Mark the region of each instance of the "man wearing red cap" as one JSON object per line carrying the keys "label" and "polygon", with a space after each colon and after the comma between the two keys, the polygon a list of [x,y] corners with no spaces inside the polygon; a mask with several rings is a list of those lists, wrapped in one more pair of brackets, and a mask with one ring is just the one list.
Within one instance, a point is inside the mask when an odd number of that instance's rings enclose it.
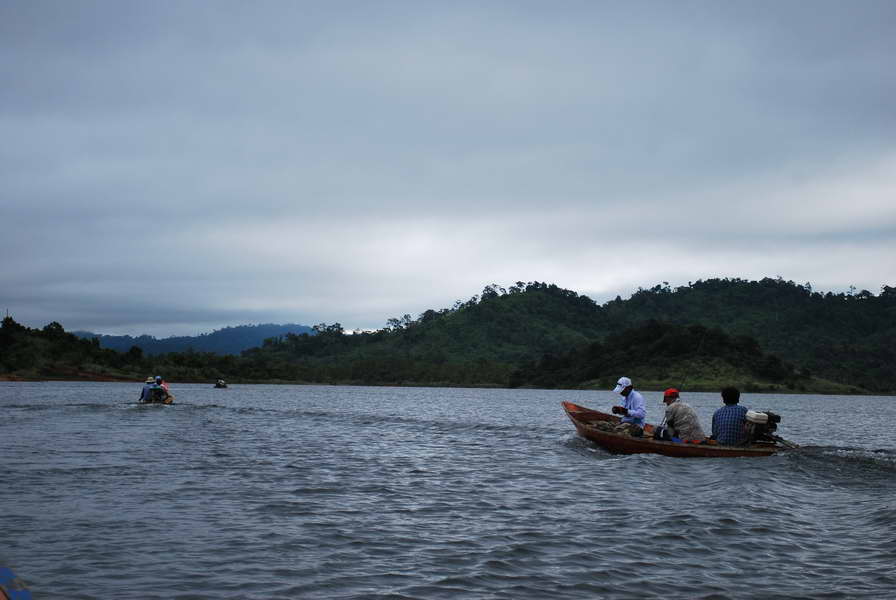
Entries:
{"label": "man wearing red cap", "polygon": [[673,387],[664,391],[663,401],[667,407],[665,411],[665,424],[672,436],[684,440],[702,440],[706,437],[699,423],[698,416],[692,407],[679,400],[679,391]]}

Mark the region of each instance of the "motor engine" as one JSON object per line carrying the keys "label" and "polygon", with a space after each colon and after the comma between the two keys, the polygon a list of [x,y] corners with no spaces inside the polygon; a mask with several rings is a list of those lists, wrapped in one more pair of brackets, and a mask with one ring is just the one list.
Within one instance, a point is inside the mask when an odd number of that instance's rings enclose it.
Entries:
{"label": "motor engine", "polygon": [[769,442],[773,443],[780,439],[775,433],[777,429],[777,425],[781,420],[780,416],[770,411],[755,411],[749,410],[746,414],[746,430],[749,442]]}

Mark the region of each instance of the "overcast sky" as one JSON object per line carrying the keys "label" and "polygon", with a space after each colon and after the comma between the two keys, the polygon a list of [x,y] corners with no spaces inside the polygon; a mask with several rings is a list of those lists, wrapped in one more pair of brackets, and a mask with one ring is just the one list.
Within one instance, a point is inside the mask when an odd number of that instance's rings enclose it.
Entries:
{"label": "overcast sky", "polygon": [[58,320],[66,328],[118,334],[192,335],[229,325],[266,322],[340,323],[347,328],[381,328],[388,318],[452,306],[493,282],[506,287],[519,280],[555,283],[602,302],[667,280],[673,286],[711,277],[784,277],[826,292],[896,283],[896,1],[580,2],[325,2],[0,0],[0,309],[33,328]]}

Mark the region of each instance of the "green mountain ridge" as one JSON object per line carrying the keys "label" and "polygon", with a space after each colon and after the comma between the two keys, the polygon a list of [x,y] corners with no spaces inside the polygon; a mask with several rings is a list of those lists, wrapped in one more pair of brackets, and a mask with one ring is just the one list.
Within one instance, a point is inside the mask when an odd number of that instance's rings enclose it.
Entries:
{"label": "green mountain ridge", "polygon": [[[885,285],[878,296],[870,293],[823,294],[781,278],[752,281],[737,279],[711,279],[672,289],[665,284],[599,305],[586,296],[542,282],[517,283],[505,289],[493,284],[466,302],[458,301],[453,307],[390,319],[387,326],[375,332],[346,334],[339,323],[315,325],[314,335],[289,333],[266,339],[262,345],[232,357],[191,351],[147,357],[138,349],[106,356],[98,346],[79,356],[59,350],[64,330],[56,323],[41,331],[5,323],[0,335],[0,373],[22,377],[47,377],[64,369],[141,378],[150,373],[163,373],[171,381],[206,381],[221,377],[236,381],[267,381],[385,385],[423,385],[565,387],[605,387],[622,374],[638,378],[642,390],[686,383],[690,389],[715,389],[733,382],[747,389],[851,393],[857,391],[884,393],[896,390],[896,289]],[[32,364],[21,358],[30,352]]]}

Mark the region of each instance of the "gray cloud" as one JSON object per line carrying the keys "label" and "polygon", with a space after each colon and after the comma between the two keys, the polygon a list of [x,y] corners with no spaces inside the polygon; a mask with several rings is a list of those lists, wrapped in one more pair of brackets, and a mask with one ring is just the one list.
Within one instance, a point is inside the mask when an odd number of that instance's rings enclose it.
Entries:
{"label": "gray cloud", "polygon": [[0,211],[4,265],[0,301],[24,322],[117,332],[169,334],[248,321],[339,321],[349,327],[377,327],[389,316],[447,306],[493,282],[549,280],[602,300],[665,280],[677,284],[712,276],[782,276],[836,290],[855,285],[873,290],[896,279],[896,212],[891,201],[896,184],[896,81],[890,74],[896,49],[896,9],[891,2],[609,3],[334,3],[157,2],[4,2],[0,16]]}

